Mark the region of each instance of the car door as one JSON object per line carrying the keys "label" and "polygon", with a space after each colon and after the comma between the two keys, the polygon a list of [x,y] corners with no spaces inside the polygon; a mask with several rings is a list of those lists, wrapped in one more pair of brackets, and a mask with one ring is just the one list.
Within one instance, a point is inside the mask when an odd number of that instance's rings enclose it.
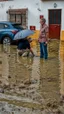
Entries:
{"label": "car door", "polygon": [[0,23],[0,41],[2,36],[4,29],[4,24],[2,23]]}
{"label": "car door", "polygon": [[2,40],[5,36],[10,34],[11,33],[9,29],[10,27],[9,28],[8,24],[4,23],[0,23],[0,41],[2,41]]}

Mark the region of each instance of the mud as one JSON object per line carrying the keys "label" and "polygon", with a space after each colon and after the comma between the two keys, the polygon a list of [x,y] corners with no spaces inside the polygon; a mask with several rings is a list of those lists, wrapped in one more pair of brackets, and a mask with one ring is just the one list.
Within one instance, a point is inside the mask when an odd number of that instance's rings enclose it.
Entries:
{"label": "mud", "polygon": [[35,45],[32,44],[33,48],[33,50],[36,54],[36,56],[34,57],[26,57],[17,56],[16,47],[17,46],[8,46],[4,45],[4,48],[1,44],[0,47],[0,114],[64,114],[64,42],[60,42],[59,40],[51,40],[48,44],[48,60],[40,59],[39,55],[40,53],[39,49],[39,45],[36,41]]}

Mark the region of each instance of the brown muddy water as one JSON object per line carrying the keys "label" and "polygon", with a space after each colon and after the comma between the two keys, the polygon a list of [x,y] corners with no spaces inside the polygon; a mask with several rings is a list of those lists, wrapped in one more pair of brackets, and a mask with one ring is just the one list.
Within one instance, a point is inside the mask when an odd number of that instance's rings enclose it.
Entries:
{"label": "brown muddy water", "polygon": [[32,45],[34,53],[38,56],[34,57],[31,57],[31,54],[30,57],[21,57],[17,56],[16,47],[17,46],[9,46],[3,45],[5,46],[0,45],[0,114],[64,114],[64,42],[60,42],[59,40],[51,40],[48,44],[48,50],[49,56],[48,60],[40,59],[39,54],[39,45],[36,40]]}

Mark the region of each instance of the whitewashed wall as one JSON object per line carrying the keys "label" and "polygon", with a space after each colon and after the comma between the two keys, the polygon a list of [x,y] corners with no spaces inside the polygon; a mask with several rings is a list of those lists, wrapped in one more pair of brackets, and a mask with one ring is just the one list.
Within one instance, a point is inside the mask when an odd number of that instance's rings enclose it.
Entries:
{"label": "whitewashed wall", "polygon": [[15,9],[28,8],[28,28],[31,24],[32,25],[36,26],[36,28],[38,31],[40,27],[39,20],[39,15],[44,15],[44,16],[46,19],[47,25],[48,23],[48,9],[54,9],[54,3],[57,3],[57,9],[62,9],[62,29],[64,29],[64,2],[60,0],[61,1],[55,1],[49,2],[51,1],[45,2],[41,2],[41,0],[15,0],[11,1],[5,2],[0,2],[0,21],[6,21],[7,19],[7,15],[6,11],[9,9]]}
{"label": "whitewashed wall", "polygon": [[[62,9],[61,20],[61,28],[63,31],[64,27],[64,1],[60,1],[62,0],[58,1],[53,1],[43,2],[43,4],[41,4],[42,13],[43,13],[45,18],[46,18],[48,24],[48,9],[58,9]],[[54,8],[54,3],[58,4],[57,5],[57,6],[58,7]],[[46,9],[45,10],[45,8],[46,8]]]}

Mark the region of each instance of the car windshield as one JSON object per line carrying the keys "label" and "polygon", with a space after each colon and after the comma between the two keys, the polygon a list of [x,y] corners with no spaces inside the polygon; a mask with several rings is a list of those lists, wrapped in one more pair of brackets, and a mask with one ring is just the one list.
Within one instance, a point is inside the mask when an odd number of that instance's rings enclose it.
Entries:
{"label": "car windshield", "polygon": [[24,28],[20,25],[22,24],[12,24],[14,28],[24,30]]}

